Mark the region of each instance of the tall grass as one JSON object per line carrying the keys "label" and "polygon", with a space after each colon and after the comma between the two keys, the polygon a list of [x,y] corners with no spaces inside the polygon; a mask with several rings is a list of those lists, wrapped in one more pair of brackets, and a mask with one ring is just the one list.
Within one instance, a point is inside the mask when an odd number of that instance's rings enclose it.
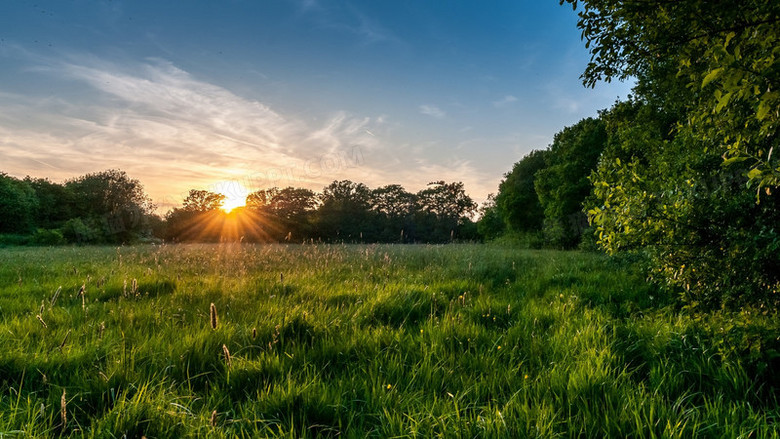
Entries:
{"label": "tall grass", "polygon": [[584,437],[778,437],[778,325],[776,316],[748,310],[740,314],[688,315],[673,306],[674,301],[647,285],[636,266],[594,254],[521,250],[497,246],[192,245],[102,248],[2,249],[0,261],[0,436],[39,437]]}

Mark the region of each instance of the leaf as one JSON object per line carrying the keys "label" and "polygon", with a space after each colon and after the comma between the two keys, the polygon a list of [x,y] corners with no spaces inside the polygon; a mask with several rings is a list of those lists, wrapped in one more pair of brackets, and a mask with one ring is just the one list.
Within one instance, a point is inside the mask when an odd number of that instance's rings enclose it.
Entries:
{"label": "leaf", "polygon": [[721,111],[728,103],[729,102],[732,95],[731,91],[722,96],[721,97],[714,111],[717,113]]}
{"label": "leaf", "polygon": [[750,180],[753,180],[761,176],[762,172],[760,169],[756,168],[754,168],[749,171],[747,175]]}
{"label": "leaf", "polygon": [[759,120],[763,120],[767,115],[769,113],[770,107],[766,102],[762,100],[759,104],[757,113],[756,114],[756,118]]}
{"label": "leaf", "polygon": [[748,159],[748,157],[740,156],[736,156],[738,157],[733,157],[725,160],[724,159],[723,166],[727,166],[735,163],[739,163],[744,161]]}
{"label": "leaf", "polygon": [[708,84],[715,79],[723,72],[724,68],[720,67],[713,70],[708,73],[704,78],[702,82],[702,88],[703,88]]}
{"label": "leaf", "polygon": [[729,32],[726,36],[724,44],[724,47],[727,47],[729,43],[735,36],[736,35],[735,32]]}

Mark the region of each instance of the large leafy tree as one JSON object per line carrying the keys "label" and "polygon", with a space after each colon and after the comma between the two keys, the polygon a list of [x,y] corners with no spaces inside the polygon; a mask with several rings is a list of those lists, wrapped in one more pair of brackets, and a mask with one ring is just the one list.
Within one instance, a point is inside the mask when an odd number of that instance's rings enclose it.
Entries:
{"label": "large leafy tree", "polygon": [[225,216],[221,209],[226,195],[204,190],[191,189],[185,198],[181,208],[174,208],[166,214],[166,238],[178,241],[219,241],[223,236]]}
{"label": "large leafy tree", "polygon": [[215,211],[219,210],[222,206],[226,197],[225,195],[205,190],[198,190],[192,189],[184,200],[182,209],[188,211],[201,213]]}
{"label": "large leafy tree", "polygon": [[24,181],[32,187],[38,200],[38,206],[36,210],[35,219],[37,226],[47,229],[54,229],[63,226],[65,222],[71,218],[71,207],[74,203],[72,194],[68,191],[64,185],[52,182],[46,179],[26,177]]}
{"label": "large leafy tree", "polygon": [[615,78],[637,77],[636,98],[613,108],[606,116],[609,144],[593,177],[594,196],[590,201],[589,218],[597,227],[600,244],[610,252],[636,248],[650,255],[652,263],[651,277],[680,291],[690,305],[706,307],[752,305],[777,307],[780,290],[780,204],[776,195],[778,183],[777,134],[780,100],[777,93],[780,81],[780,3],[773,1],[643,1],[587,0],[580,13],[580,26],[593,57],[583,76],[586,85]]}
{"label": "large leafy tree", "polygon": [[547,150],[535,150],[530,153],[514,164],[513,169],[507,174],[500,184],[498,193],[495,199],[495,203],[497,214],[504,219],[509,230],[516,232],[531,232],[541,230],[544,218],[544,211],[539,201],[534,182],[538,173],[546,167],[546,160]]}
{"label": "large leafy tree", "polygon": [[544,211],[544,229],[546,240],[555,247],[571,248],[578,244],[586,222],[582,207],[584,201],[591,191],[591,185],[587,178],[596,166],[607,139],[604,123],[600,119],[586,118],[574,125],[566,128],[556,134],[545,158],[546,166],[536,174],[535,187],[541,207]]}
{"label": "large leafy tree", "polygon": [[104,239],[113,242],[128,242],[147,231],[146,217],[152,214],[155,207],[139,181],[131,178],[122,170],[109,170],[85,175],[76,179],[66,182],[65,186],[72,196],[72,203],[70,208],[72,215],[94,225],[102,231]]}
{"label": "large leafy tree", "polygon": [[316,194],[309,189],[288,187],[282,189],[274,188],[258,191],[250,195],[251,201],[248,205],[265,215],[259,219],[263,226],[268,230],[271,237],[276,240],[293,240],[306,239],[311,235],[313,218],[318,203]]}
{"label": "large leafy tree", "polygon": [[0,173],[0,233],[17,233],[21,234],[28,233],[34,230],[35,226],[35,215],[38,205],[38,201],[33,188],[26,182],[7,175],[8,174]]}
{"label": "large leafy tree", "polygon": [[409,235],[414,233],[414,225],[413,218],[416,208],[417,196],[405,190],[401,185],[392,184],[381,187],[372,190],[370,196],[371,209],[375,214],[375,220],[377,224],[378,239],[384,241],[404,241]]}
{"label": "large leafy tree", "polygon": [[[778,141],[778,129],[780,125],[780,3],[775,0],[649,0],[625,2],[620,0],[585,0],[580,15],[579,26],[593,57],[583,75],[584,83],[591,86],[603,79],[637,77],[642,82],[656,84],[665,82],[671,72],[682,89],[687,88],[693,93],[685,94],[686,119],[681,121],[681,127],[697,139],[711,142],[721,153],[728,163],[746,161],[750,170],[748,176],[752,185],[770,194],[780,183],[780,160],[772,156]],[[576,6],[578,0],[561,0]],[[680,99],[670,94],[669,100]]]}
{"label": "large leafy tree", "polygon": [[456,238],[460,238],[460,231],[471,226],[471,219],[479,206],[466,193],[462,182],[455,182],[447,183],[443,181],[430,182],[427,187],[416,194],[418,210],[417,215],[417,236],[430,241],[442,242]]}
{"label": "large leafy tree", "polygon": [[486,201],[480,206],[478,212],[480,217],[477,223],[477,230],[482,239],[486,239],[488,240],[497,238],[503,234],[506,230],[506,224],[498,209],[494,194],[489,194]]}
{"label": "large leafy tree", "polygon": [[371,191],[364,183],[357,183],[347,180],[333,182],[324,188],[320,198],[321,204],[317,213],[317,221],[318,231],[322,237],[338,240],[356,241],[361,240],[374,240],[373,214],[370,209]]}

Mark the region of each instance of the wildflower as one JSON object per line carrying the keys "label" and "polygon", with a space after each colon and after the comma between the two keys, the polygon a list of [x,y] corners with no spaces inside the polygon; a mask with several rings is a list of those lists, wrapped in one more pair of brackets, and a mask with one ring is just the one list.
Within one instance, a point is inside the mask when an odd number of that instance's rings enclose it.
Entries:
{"label": "wildflower", "polygon": [[392,385],[391,384],[387,384],[386,387],[387,390],[391,390],[392,389]]}

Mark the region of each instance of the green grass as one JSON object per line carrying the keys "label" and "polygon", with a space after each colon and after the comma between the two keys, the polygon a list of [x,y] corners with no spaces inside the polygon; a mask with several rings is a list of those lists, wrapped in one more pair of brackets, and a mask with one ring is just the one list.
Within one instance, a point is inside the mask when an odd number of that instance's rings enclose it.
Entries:
{"label": "green grass", "polygon": [[[268,245],[13,248],[0,250],[0,437],[402,437],[752,437],[778,437],[778,316],[748,311],[738,314],[687,315],[647,283],[633,264],[588,253],[520,250],[488,245],[409,246]],[[211,329],[209,304],[215,303],[219,325]],[[66,422],[60,416],[64,390]]]}

